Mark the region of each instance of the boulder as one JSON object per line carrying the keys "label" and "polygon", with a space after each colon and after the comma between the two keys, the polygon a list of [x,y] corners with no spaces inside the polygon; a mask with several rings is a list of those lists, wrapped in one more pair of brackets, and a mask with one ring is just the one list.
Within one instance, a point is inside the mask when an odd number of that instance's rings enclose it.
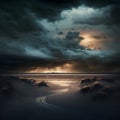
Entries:
{"label": "boulder", "polygon": [[108,94],[112,94],[115,90],[114,88],[110,86],[106,86],[103,90],[104,92]]}
{"label": "boulder", "polygon": [[102,90],[104,87],[104,85],[99,82],[95,82],[92,86],[91,89],[91,91],[95,91]]}
{"label": "boulder", "polygon": [[8,80],[3,79],[5,80],[0,80],[0,95],[4,96],[8,96],[12,94],[13,90],[13,88],[11,82]]}
{"label": "boulder", "polygon": [[96,80],[101,81],[102,81],[110,83],[114,83],[116,80],[108,78],[99,78]]}
{"label": "boulder", "polygon": [[47,83],[44,81],[40,82],[36,85],[39,87],[48,87]]}
{"label": "boulder", "polygon": [[95,83],[95,79],[85,78],[86,79],[82,79],[80,83],[80,85],[84,85],[93,83],[94,81]]}
{"label": "boulder", "polygon": [[83,93],[89,93],[91,90],[91,86],[85,86],[81,88],[80,92]]}

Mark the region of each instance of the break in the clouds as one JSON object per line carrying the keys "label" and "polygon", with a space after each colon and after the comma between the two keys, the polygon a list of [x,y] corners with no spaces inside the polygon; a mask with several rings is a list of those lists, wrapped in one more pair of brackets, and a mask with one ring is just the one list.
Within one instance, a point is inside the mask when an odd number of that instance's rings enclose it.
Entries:
{"label": "break in the clouds", "polygon": [[[51,22],[46,19],[41,20],[39,21],[44,27],[46,29],[52,33],[52,36],[55,36],[56,34],[61,32],[65,34],[62,35],[67,34],[65,33],[71,30],[78,31],[79,31],[83,37],[89,36],[90,38],[88,39],[95,39],[93,40],[95,41],[91,41],[89,40],[88,43],[89,45],[89,42],[94,42],[94,43],[98,42],[99,46],[102,42],[102,46],[107,47],[113,46],[110,48],[114,47],[113,43],[119,42],[119,24],[113,23],[112,19],[113,19],[111,15],[111,8],[112,10],[113,6],[108,6],[100,8],[89,7],[84,5],[83,5],[76,8],[72,8],[69,10],[63,10],[60,15],[60,19],[53,22]],[[100,39],[101,37],[101,41]]]}
{"label": "break in the clouds", "polygon": [[[47,6],[42,0],[42,2],[33,2],[28,3],[24,3],[28,5],[22,9],[20,5],[19,11],[14,11],[14,8],[11,8],[7,3],[8,9],[2,8],[0,14],[2,19],[0,19],[0,52],[1,56],[0,61],[1,68],[0,72],[15,72],[13,71],[22,72],[82,72],[119,72],[119,65],[120,67],[119,60],[120,60],[119,55],[119,37],[120,39],[119,32],[119,23],[115,22],[119,18],[114,14],[113,14],[117,7],[117,4],[101,4],[100,8],[97,4],[92,5],[83,2],[79,4],[77,4],[70,2],[72,4],[60,4],[60,7],[57,8],[57,3],[53,4],[51,1]],[[49,10],[55,11],[50,13],[49,14]],[[34,5],[31,8],[31,3]],[[75,8],[74,4],[78,5]],[[50,19],[54,17],[56,19]],[[43,9],[45,11],[40,11]],[[6,10],[10,9],[11,11]]]}

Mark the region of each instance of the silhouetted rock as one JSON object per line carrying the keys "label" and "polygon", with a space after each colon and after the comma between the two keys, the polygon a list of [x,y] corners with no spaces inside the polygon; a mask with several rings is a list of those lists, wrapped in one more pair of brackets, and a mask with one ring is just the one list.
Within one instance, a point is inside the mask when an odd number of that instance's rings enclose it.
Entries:
{"label": "silhouetted rock", "polygon": [[80,92],[83,93],[89,93],[91,90],[91,86],[85,86],[81,88]]}
{"label": "silhouetted rock", "polygon": [[34,81],[36,80],[32,79],[21,78],[20,80],[26,83],[30,84],[34,84],[36,82]]}
{"label": "silhouetted rock", "polygon": [[91,90],[92,91],[96,91],[100,90],[104,88],[104,85],[99,82],[96,82],[92,85]]}
{"label": "silhouetted rock", "polygon": [[89,85],[81,86],[81,91],[80,89],[81,93],[83,93],[94,92],[102,90],[104,87],[105,86],[98,82],[94,83]]}
{"label": "silhouetted rock", "polygon": [[96,79],[94,78],[90,79],[92,78],[84,78],[86,79],[82,79],[80,83],[80,85],[84,85],[92,83],[96,81]]}
{"label": "silhouetted rock", "polygon": [[85,78],[81,80],[80,85],[89,84],[97,81],[100,82],[104,82],[113,83],[117,80],[114,79],[101,77],[96,77],[96,76],[92,78]]}
{"label": "silhouetted rock", "polygon": [[115,92],[115,88],[114,90],[111,86],[106,86],[103,90],[105,93],[110,94],[114,93]]}
{"label": "silhouetted rock", "polygon": [[45,86],[43,87],[48,87],[47,83],[43,81],[39,83],[36,85],[39,87]]}
{"label": "silhouetted rock", "polygon": [[112,83],[116,82],[116,79],[105,78],[99,77],[95,80],[100,81],[102,81],[110,83]]}
{"label": "silhouetted rock", "polygon": [[86,78],[81,80],[80,85],[80,92],[83,94],[87,94],[91,95],[92,99],[97,100],[101,100],[105,99],[115,93],[119,93],[117,92],[120,91],[119,82],[119,80],[116,86],[116,79],[104,77],[92,77],[94,78],[89,77],[91,78]]}
{"label": "silhouetted rock", "polygon": [[7,77],[0,77],[0,95],[4,96],[8,96],[12,94],[13,90],[13,88],[10,80],[7,79]]}

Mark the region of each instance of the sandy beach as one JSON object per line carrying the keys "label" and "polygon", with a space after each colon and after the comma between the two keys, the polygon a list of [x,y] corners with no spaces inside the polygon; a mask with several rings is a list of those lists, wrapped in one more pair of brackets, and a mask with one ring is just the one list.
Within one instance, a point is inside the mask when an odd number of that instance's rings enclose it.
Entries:
{"label": "sandy beach", "polygon": [[[0,87],[0,116],[1,120],[31,120],[36,119],[34,120],[40,119],[49,120],[60,119],[71,120],[75,119],[88,120],[116,120],[120,118],[119,112],[120,110],[120,102],[119,104],[120,96],[119,79],[118,75],[107,75],[107,78],[102,81],[109,80],[109,81],[103,83],[107,85],[103,88],[109,90],[103,97],[103,94],[98,96],[98,89],[100,89],[99,93],[104,93],[100,91],[104,89],[98,84],[102,84],[98,81],[99,79],[94,82],[90,83],[85,83],[86,79],[87,78],[91,78],[91,76],[85,76],[85,75],[80,77],[69,79],[69,76],[66,78],[53,77],[52,79],[48,77],[43,79],[43,77],[30,76],[15,76],[11,77],[7,76],[7,77],[4,76],[0,77],[1,86]],[[83,92],[85,88],[86,87],[90,86],[91,84],[91,88],[87,91]],[[108,89],[105,87],[108,87],[108,83],[112,87]],[[92,75],[92,80],[96,75]],[[9,92],[11,88],[11,92],[9,94]],[[6,83],[2,81],[7,81]],[[102,76],[98,76],[99,78]],[[83,85],[81,81],[83,81]],[[93,99],[96,98],[98,99]]]}

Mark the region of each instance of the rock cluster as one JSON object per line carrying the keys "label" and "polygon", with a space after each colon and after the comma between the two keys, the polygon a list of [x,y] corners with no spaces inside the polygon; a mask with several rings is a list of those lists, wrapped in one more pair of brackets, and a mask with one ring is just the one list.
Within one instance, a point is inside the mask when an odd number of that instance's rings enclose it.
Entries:
{"label": "rock cluster", "polygon": [[48,86],[47,82],[43,81],[37,82],[33,79],[31,79],[21,78],[20,80],[28,84],[34,85],[38,87],[44,87],[42,86],[47,87],[48,87]]}
{"label": "rock cluster", "polygon": [[36,80],[32,79],[20,78],[18,79],[28,84],[30,84],[35,85],[35,81]]}
{"label": "rock cluster", "polygon": [[42,81],[38,83],[37,86],[40,87],[48,87],[47,83],[44,81]]}
{"label": "rock cluster", "polygon": [[13,90],[12,84],[10,80],[8,79],[6,78],[8,77],[0,77],[0,96],[10,96],[12,94]]}
{"label": "rock cluster", "polygon": [[80,85],[80,92],[83,94],[91,94],[92,99],[95,100],[103,100],[107,98],[113,94],[115,91],[116,93],[117,88],[114,83],[115,83],[115,80],[114,79],[110,79],[101,77],[93,77],[91,78],[86,78],[81,80]]}

